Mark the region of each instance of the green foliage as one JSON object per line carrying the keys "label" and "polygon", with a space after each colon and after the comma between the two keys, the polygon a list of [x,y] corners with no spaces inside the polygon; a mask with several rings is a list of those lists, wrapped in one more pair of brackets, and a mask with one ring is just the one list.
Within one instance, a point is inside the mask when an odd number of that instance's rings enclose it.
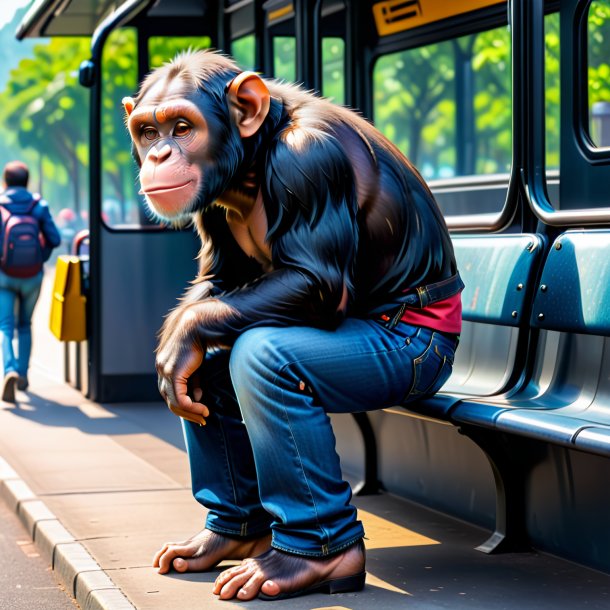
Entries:
{"label": "green foliage", "polygon": [[608,142],[601,142],[600,130],[593,112],[594,105],[600,102],[610,102],[610,66],[608,62],[610,58],[610,0],[594,0],[589,7],[588,20],[588,28],[589,32],[588,41],[588,87],[590,115],[590,122],[589,129],[592,140],[597,145],[608,145]]}
{"label": "green foliage", "polygon": [[[374,73],[375,103],[375,123],[420,169],[427,178],[448,177],[459,173],[460,156],[466,157],[466,145],[473,147],[475,152],[474,166],[469,170],[479,173],[492,173],[508,171],[511,155],[510,43],[510,37],[505,28],[385,56],[377,62]],[[458,104],[456,75],[462,77],[467,95]],[[467,136],[465,141],[458,141],[457,122]],[[473,83],[468,95],[468,81]]]}
{"label": "green foliage", "polygon": [[149,64],[151,69],[158,67],[174,58],[178,53],[188,50],[194,51],[204,49],[208,49],[211,45],[211,39],[207,36],[201,37],[151,37],[149,40]]}
{"label": "green foliage", "polygon": [[101,124],[102,136],[102,200],[104,209],[112,210],[107,213],[109,221],[113,224],[124,220],[127,209],[137,205],[136,178],[136,169],[130,154],[131,145],[125,124],[123,107],[121,101],[124,97],[134,95],[138,85],[137,36],[136,29],[124,28],[113,32],[105,45],[102,58],[102,120]]}
{"label": "green foliage", "polygon": [[322,43],[322,95],[329,98],[337,104],[345,104],[345,43],[343,39],[339,38],[323,38]]}
{"label": "green foliage", "polygon": [[546,169],[559,169],[560,143],[560,34],[559,13],[553,13],[545,16],[545,113],[546,117],[545,128],[546,150]]}
{"label": "green foliage", "polygon": [[[39,189],[48,179],[49,183],[46,194],[53,204],[53,198],[47,191],[62,193],[57,199],[68,199],[61,187],[68,187],[72,193],[73,207],[78,210],[84,194],[82,175],[84,169],[83,162],[87,155],[82,152],[88,141],[88,92],[77,84],[79,63],[89,55],[89,39],[55,39],[45,44],[35,45],[31,58],[22,59],[10,75],[7,85],[0,95],[0,104],[3,109],[2,119],[4,132],[10,133],[20,148],[32,151],[27,162],[38,159],[35,169],[39,174]],[[70,201],[62,201],[63,206]]]}
{"label": "green foliage", "polygon": [[274,63],[274,77],[289,82],[294,82],[296,79],[296,45],[294,37],[273,37]]}
{"label": "green foliage", "polygon": [[252,35],[248,35],[233,41],[231,45],[231,54],[239,66],[243,69],[250,70],[255,67],[255,38],[253,34]]}

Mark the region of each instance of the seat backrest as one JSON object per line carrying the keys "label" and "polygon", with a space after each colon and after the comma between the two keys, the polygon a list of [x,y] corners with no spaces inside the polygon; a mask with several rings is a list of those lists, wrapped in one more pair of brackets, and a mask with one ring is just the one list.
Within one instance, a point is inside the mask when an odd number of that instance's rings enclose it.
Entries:
{"label": "seat backrest", "polygon": [[541,279],[537,287],[531,317],[531,325],[536,328],[605,336],[610,336],[610,230],[588,230],[586,231],[567,231],[558,237],[550,250],[544,265]]}
{"label": "seat backrest", "polygon": [[464,235],[452,236],[458,267],[465,286],[462,296],[463,314],[463,329],[452,376],[443,388],[443,392],[479,396],[491,395],[501,390],[513,371],[520,322],[529,320],[528,306],[530,302],[542,251],[542,238],[533,234],[512,234],[508,235]]}
{"label": "seat backrest", "polygon": [[528,293],[532,288],[542,251],[542,238],[534,234],[512,234],[510,235],[496,235],[452,236],[459,271],[466,286],[462,294],[463,320],[508,326],[518,326],[523,319]]}

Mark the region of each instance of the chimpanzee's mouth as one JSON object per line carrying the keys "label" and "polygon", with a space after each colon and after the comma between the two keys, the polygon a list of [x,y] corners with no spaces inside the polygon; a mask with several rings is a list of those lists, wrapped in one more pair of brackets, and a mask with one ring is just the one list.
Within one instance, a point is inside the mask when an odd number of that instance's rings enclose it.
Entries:
{"label": "chimpanzee's mouth", "polygon": [[189,186],[192,182],[192,180],[188,180],[186,183],[177,185],[170,185],[156,186],[152,188],[142,189],[140,190],[140,194],[144,194],[148,195],[161,193],[166,192],[176,191]]}

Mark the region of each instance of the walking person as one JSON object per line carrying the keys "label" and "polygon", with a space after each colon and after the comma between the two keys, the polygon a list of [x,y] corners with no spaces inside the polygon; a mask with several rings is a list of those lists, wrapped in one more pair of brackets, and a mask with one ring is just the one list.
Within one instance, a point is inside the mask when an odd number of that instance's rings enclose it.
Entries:
{"label": "walking person", "polygon": [[[39,296],[43,277],[43,264],[50,256],[52,250],[60,244],[61,238],[45,201],[39,195],[28,192],[29,170],[27,165],[19,161],[13,161],[6,164],[2,177],[4,190],[0,197],[0,209],[2,224],[0,232],[0,333],[2,337],[2,350],[4,373],[1,397],[3,401],[15,403],[15,389],[26,390],[28,386],[28,369],[32,345],[31,322],[33,311]],[[18,349],[16,357],[13,345],[15,326],[18,334]]]}

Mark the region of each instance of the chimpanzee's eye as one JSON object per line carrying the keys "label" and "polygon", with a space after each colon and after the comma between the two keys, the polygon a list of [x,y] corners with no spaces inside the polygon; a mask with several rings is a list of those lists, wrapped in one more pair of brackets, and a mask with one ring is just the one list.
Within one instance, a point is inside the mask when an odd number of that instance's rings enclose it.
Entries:
{"label": "chimpanzee's eye", "polygon": [[142,131],[143,136],[148,140],[151,141],[157,138],[158,137],[158,133],[156,129],[152,127],[145,127]]}
{"label": "chimpanzee's eye", "polygon": [[175,124],[173,135],[176,137],[184,137],[188,135],[192,130],[191,126],[187,123],[183,121],[180,121]]}

